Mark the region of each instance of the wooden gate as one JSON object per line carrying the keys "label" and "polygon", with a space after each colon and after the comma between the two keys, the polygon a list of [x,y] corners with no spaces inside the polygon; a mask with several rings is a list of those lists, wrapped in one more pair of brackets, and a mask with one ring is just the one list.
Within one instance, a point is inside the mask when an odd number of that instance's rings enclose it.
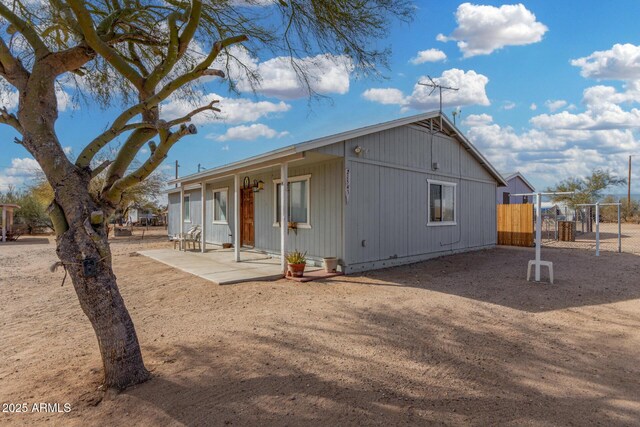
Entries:
{"label": "wooden gate", "polygon": [[497,207],[497,219],[498,245],[522,246],[529,247],[534,246],[534,227],[533,204],[499,204]]}

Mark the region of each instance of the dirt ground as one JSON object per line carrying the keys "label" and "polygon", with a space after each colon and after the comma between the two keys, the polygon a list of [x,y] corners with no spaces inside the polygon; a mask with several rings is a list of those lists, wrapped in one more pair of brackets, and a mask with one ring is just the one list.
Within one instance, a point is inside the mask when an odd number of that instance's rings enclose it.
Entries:
{"label": "dirt ground", "polygon": [[146,363],[154,379],[117,396],[102,400],[99,390],[101,367],[95,335],[79,306],[70,282],[61,287],[63,272],[49,273],[48,266],[56,260],[53,242],[38,237],[0,246],[0,335],[0,403],[52,403],[70,403],[70,413],[0,413],[1,425],[213,425],[577,425],[640,425],[640,256],[605,252],[598,259],[588,250],[543,248],[543,258],[554,262],[556,284],[527,283],[523,278],[533,249],[502,248],[452,256],[408,266],[304,284],[281,281],[218,286],[140,256],[129,256],[135,250],[169,245],[159,236],[148,236],[113,240],[114,264],[122,293],[135,323]]}

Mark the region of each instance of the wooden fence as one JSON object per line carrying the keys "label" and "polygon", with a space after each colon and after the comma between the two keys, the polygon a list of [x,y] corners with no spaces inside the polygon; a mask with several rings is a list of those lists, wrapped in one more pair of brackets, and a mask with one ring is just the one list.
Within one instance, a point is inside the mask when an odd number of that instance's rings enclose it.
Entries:
{"label": "wooden fence", "polygon": [[522,246],[529,247],[534,246],[534,227],[533,204],[499,204],[497,207],[497,219],[498,245]]}

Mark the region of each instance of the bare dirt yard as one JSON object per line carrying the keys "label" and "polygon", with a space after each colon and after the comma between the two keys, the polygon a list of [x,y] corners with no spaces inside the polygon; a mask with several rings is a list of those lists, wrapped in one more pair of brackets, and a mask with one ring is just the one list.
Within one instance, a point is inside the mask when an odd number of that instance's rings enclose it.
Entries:
{"label": "bare dirt yard", "polygon": [[168,246],[161,235],[113,239],[114,264],[120,287],[136,325],[147,366],[154,375],[149,382],[104,400],[100,391],[101,367],[95,335],[79,306],[70,282],[61,287],[63,272],[49,273],[48,266],[56,260],[53,242],[42,238],[24,238],[16,243],[0,245],[0,403],[41,403],[70,403],[70,413],[0,413],[1,425],[292,425],[604,425],[639,425],[640,417],[640,256],[605,252],[598,258],[584,250],[543,248],[543,258],[555,262],[556,284],[526,283],[524,274],[533,249],[503,248],[450,256],[417,264],[329,280],[301,284],[283,280],[218,286],[141,256],[129,256],[136,249]]}

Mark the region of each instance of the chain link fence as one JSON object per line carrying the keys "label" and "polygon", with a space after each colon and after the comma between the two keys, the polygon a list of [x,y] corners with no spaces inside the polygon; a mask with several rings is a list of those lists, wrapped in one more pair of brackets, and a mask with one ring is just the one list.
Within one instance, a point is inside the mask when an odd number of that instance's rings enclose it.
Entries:
{"label": "chain link fence", "polygon": [[[545,209],[542,214],[542,245],[549,247],[576,248],[596,251],[596,234],[597,227],[595,206],[582,206],[573,210],[566,209],[562,211],[556,207]],[[618,224],[618,206],[599,206],[599,222],[600,251],[616,252],[620,251],[640,255],[640,223],[634,222],[625,222],[623,217]],[[568,228],[572,228],[570,232],[564,232]]]}

